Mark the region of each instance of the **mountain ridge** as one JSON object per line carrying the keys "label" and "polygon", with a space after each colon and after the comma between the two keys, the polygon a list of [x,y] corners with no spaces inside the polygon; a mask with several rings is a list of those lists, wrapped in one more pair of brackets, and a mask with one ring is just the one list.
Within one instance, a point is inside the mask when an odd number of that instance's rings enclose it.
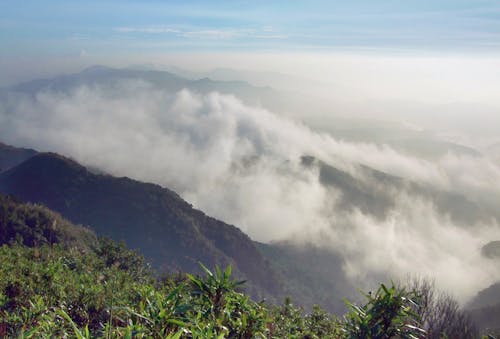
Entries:
{"label": "mountain ridge", "polygon": [[172,191],[155,184],[142,183],[125,177],[118,178],[107,175],[95,174],[69,158],[53,153],[39,153],[22,163],[0,174],[0,192],[12,194],[26,201],[43,204],[61,214],[72,222],[91,226],[98,234],[108,236],[116,240],[124,240],[130,248],[139,250],[157,268],[170,271],[181,270],[195,272],[199,271],[199,261],[211,266],[232,264],[243,278],[252,277],[253,294],[279,295],[281,288],[278,280],[266,260],[249,237],[236,227],[214,219],[195,209]]}

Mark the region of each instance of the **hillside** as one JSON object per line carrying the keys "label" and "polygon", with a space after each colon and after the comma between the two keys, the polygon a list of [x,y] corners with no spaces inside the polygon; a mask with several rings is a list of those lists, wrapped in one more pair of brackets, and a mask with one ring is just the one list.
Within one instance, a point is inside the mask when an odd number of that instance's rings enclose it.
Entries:
{"label": "hillside", "polygon": [[[415,326],[421,325],[415,315],[406,311],[416,294],[400,288],[382,286],[375,297],[362,306],[363,311],[353,310],[341,321],[316,306],[311,313],[305,313],[288,300],[281,306],[257,303],[241,292],[241,282],[233,280],[231,266],[221,270],[217,267],[213,273],[204,267],[204,276],[181,274],[158,278],[153,275],[141,256],[110,240],[101,239],[97,242],[93,233],[87,229],[73,225],[45,207],[23,203],[0,195],[0,228],[2,236],[0,250],[0,338],[62,338],[75,337],[84,339],[97,338],[281,338],[293,336],[299,338],[338,338],[345,332],[345,338],[362,335],[367,330],[358,328],[364,321],[361,316],[371,321],[369,331],[375,335],[400,331],[417,334],[423,331]],[[391,327],[380,330],[377,325],[382,319],[376,312],[387,298],[396,303],[397,313],[391,312]]]}
{"label": "hillside", "polygon": [[276,275],[250,238],[235,227],[216,220],[193,208],[175,193],[158,185],[148,184],[125,178],[118,178],[106,175],[94,174],[74,161],[53,153],[40,153],[17,166],[0,174],[0,192],[12,194],[24,200],[36,203],[41,203],[58,212],[73,222],[91,226],[98,234],[125,241],[130,248],[137,249],[157,268],[163,271],[181,271],[195,272],[199,270],[198,262],[202,262],[211,268],[216,264],[226,265],[231,264],[242,278],[251,278],[250,286],[254,295],[279,295],[281,287]]}
{"label": "hillside", "polygon": [[31,149],[19,148],[4,144],[4,143],[0,142],[0,172],[4,171],[19,164],[24,161],[33,156],[37,153],[36,151]]}
{"label": "hillside", "polygon": [[312,309],[315,304],[319,304],[327,310],[336,314],[343,314],[347,308],[342,298],[356,295],[356,291],[351,282],[346,278],[342,268],[343,260],[339,254],[329,249],[317,247],[311,244],[301,245],[288,242],[276,242],[270,244],[258,243],[259,248],[275,270],[283,277],[283,285],[286,295],[292,296],[295,301],[307,309]]}
{"label": "hillside", "polygon": [[0,246],[6,244],[17,243],[32,247],[37,246],[59,244],[67,248],[75,247],[83,250],[87,250],[97,244],[97,238],[94,232],[87,228],[81,226],[77,226],[62,218],[59,214],[52,211],[43,206],[23,203],[9,196],[0,195]]}
{"label": "hillside", "polygon": [[471,310],[468,311],[478,328],[479,328],[485,333],[491,333],[496,335],[496,339],[500,334],[500,328],[499,324],[500,314],[500,302],[499,304],[493,305]]}
{"label": "hillside", "polygon": [[[233,264],[237,276],[250,280],[247,287],[253,296],[279,300],[288,295],[301,305],[310,309],[316,302],[337,315],[345,309],[341,298],[350,295],[357,287],[347,278],[343,269],[344,257],[333,249],[327,249],[290,242],[279,242],[268,244],[256,243],[237,228],[212,218],[193,208],[174,192],[166,188],[125,178],[116,178],[82,166],[72,160],[53,153],[43,153],[33,156],[34,150],[31,158],[15,167],[0,173],[0,192],[12,194],[24,200],[44,204],[74,222],[92,227],[98,235],[108,236],[118,241],[123,240],[131,248],[138,249],[154,267],[162,271],[178,271],[199,272],[198,261],[204,262],[208,266]],[[441,213],[447,214],[465,227],[471,221],[490,216],[496,212],[485,211],[465,197],[428,187],[363,166],[358,166],[357,176],[311,157],[304,156],[301,161],[304,168],[316,166],[320,183],[341,193],[337,202],[339,210],[348,211],[359,209],[364,213],[383,220],[396,203],[397,196],[390,192],[407,192],[430,199]],[[14,154],[22,153],[22,149],[6,146]]]}
{"label": "hillside", "polygon": [[431,186],[388,174],[363,165],[357,165],[357,178],[349,173],[309,156],[302,156],[302,162],[304,166],[317,168],[319,172],[319,180],[326,187],[333,187],[342,193],[339,203],[341,210],[349,210],[357,209],[376,218],[381,220],[385,218],[387,213],[394,207],[398,198],[396,193],[407,193],[414,197],[420,198],[431,201],[439,213],[450,216],[452,220],[460,226],[467,227],[478,222],[487,222],[493,218],[500,222],[500,213],[495,205],[475,202],[465,195],[436,188]]}
{"label": "hillside", "polygon": [[[97,240],[93,232],[80,226],[73,225],[45,207],[20,202],[10,197],[0,195],[0,277],[0,337],[26,337],[131,338],[135,334],[139,337],[194,338],[226,337],[231,338],[283,338],[287,337],[306,338],[341,338],[390,337],[394,331],[416,338],[422,338],[427,324],[410,311],[418,292],[399,287],[382,285],[374,294],[366,295],[366,304],[352,309],[340,320],[315,306],[311,313],[295,307],[288,298],[282,306],[254,302],[240,292],[241,282],[233,281],[231,266],[224,270],[216,269],[213,273],[203,267],[205,276],[173,275],[159,279],[154,277],[142,257],[120,245],[105,239]],[[316,258],[315,266],[298,271],[320,273],[330,255],[306,247],[298,256],[295,247],[280,243],[278,246],[260,245],[261,249],[277,259],[276,266],[293,267],[287,260]],[[476,333],[467,317],[464,324],[454,323],[467,331],[463,338],[474,338]],[[391,327],[378,325],[389,318]],[[308,287],[312,290],[318,287],[313,284]],[[305,266],[302,259],[298,266]]]}

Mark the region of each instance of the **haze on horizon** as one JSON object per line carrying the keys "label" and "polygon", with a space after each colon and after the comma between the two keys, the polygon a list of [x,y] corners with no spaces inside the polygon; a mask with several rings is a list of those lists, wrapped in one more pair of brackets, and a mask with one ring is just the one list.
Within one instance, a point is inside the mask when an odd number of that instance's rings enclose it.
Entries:
{"label": "haze on horizon", "polygon": [[[500,5],[494,0],[468,1],[373,1],[361,0],[346,2],[320,1],[210,1],[165,2],[161,1],[101,1],[73,2],[52,0],[23,2],[5,1],[0,4],[0,45],[0,86],[9,86],[23,81],[75,72],[95,64],[122,67],[145,65],[155,68],[171,70],[173,66],[203,75],[216,68],[240,70],[238,80],[304,93],[317,99],[325,109],[320,112],[303,112],[307,115],[319,115],[318,120],[334,114],[403,121],[425,128],[435,125],[440,129],[448,125],[456,128],[448,134],[456,135],[458,131],[470,133],[489,144],[497,140],[493,126],[499,122],[496,112],[500,109],[497,93],[500,86]],[[477,146],[472,139],[460,138]],[[260,75],[249,76],[254,71]]]}

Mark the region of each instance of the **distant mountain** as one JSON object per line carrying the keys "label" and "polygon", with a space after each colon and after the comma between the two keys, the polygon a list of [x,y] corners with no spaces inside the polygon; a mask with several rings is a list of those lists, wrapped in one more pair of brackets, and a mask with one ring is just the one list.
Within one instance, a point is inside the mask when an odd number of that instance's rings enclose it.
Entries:
{"label": "distant mountain", "polygon": [[[478,292],[475,297],[467,303],[466,307],[476,323],[480,328],[500,335],[500,281]],[[482,247],[482,254],[491,260],[495,260],[500,264],[500,241],[493,241]]]}
{"label": "distant mountain", "polygon": [[497,282],[481,291],[468,303],[467,307],[472,309],[476,308],[480,308],[489,306],[500,305],[500,282]]}
{"label": "distant mountain", "polygon": [[[174,192],[160,186],[102,174],[84,167],[72,160],[53,153],[37,153],[33,151],[25,154],[29,159],[0,174],[0,192],[12,194],[26,201],[41,203],[58,212],[73,222],[90,226],[100,235],[106,235],[116,240],[124,240],[130,248],[138,249],[159,270],[177,270],[197,272],[199,260],[209,266],[232,264],[241,278],[250,278],[249,291],[255,296],[273,296],[278,299],[290,294],[299,304],[309,307],[318,302],[331,311],[341,313],[344,307],[339,297],[349,295],[353,288],[343,272],[342,256],[333,250],[322,249],[311,245],[299,245],[289,242],[261,244],[255,242],[237,228],[212,218],[193,208]],[[356,208],[369,215],[383,220],[395,205],[397,197],[393,192],[407,191],[413,196],[421,196],[432,200],[438,211],[459,221],[465,228],[470,222],[493,215],[464,196],[428,187],[357,164],[356,176],[312,157],[304,156],[302,160],[303,167],[317,167],[320,182],[327,188],[334,188],[341,194],[337,202],[342,210],[349,211]],[[21,150],[8,146],[4,146],[14,158]]]}
{"label": "distant mountain", "polygon": [[129,68],[123,69],[118,69],[101,66],[92,66],[78,73],[60,76],[49,79],[40,79],[19,84],[10,88],[7,92],[20,93],[32,95],[44,91],[69,92],[83,86],[97,86],[113,88],[120,82],[127,81],[137,81],[150,84],[157,89],[164,90],[170,92],[175,92],[186,89],[203,94],[214,92],[234,95],[246,103],[252,105],[263,105],[269,108],[275,108],[277,102],[284,102],[278,92],[268,87],[261,87],[253,86],[246,82],[242,81],[215,81],[208,78],[194,79],[186,79],[165,71],[134,69]]}
{"label": "distant mountain", "polygon": [[304,112],[323,116],[327,111],[331,118],[335,115],[331,109],[326,107],[314,97],[308,97],[298,91],[278,90],[268,86],[256,86],[240,79],[217,80],[210,77],[212,73],[200,74],[202,73],[192,74],[175,70],[177,74],[167,71],[150,69],[150,67],[112,68],[98,65],[87,68],[80,72],[47,79],[39,79],[22,83],[4,90],[0,90],[0,102],[8,103],[11,97],[27,95],[33,96],[46,91],[68,93],[82,86],[93,87],[98,86],[103,89],[117,90],[119,96],[120,85],[136,81],[140,84],[152,86],[154,89],[174,93],[184,89],[200,94],[215,92],[228,95],[233,95],[247,105],[265,108],[273,112],[297,117],[302,120]]}
{"label": "distant mountain", "polygon": [[0,172],[4,171],[19,164],[24,161],[33,156],[37,153],[35,150],[22,148],[18,148],[11,146],[5,144],[0,142]]}
{"label": "distant mountain", "polygon": [[429,159],[437,159],[449,153],[453,154],[477,157],[481,156],[480,152],[470,147],[434,138],[403,138],[396,140],[392,140],[388,142],[389,145],[400,152]]}
{"label": "distant mountain", "polygon": [[139,182],[128,178],[118,178],[106,175],[94,174],[71,159],[52,153],[40,153],[20,164],[0,174],[0,192],[12,194],[24,200],[36,203],[41,203],[58,212],[73,222],[90,226],[100,235],[105,235],[117,240],[124,240],[130,248],[137,249],[157,268],[164,270],[179,270],[191,272],[197,272],[199,268],[198,262],[202,262],[209,266],[232,264],[241,277],[250,279],[250,292],[254,295],[272,295],[277,296],[281,294],[281,286],[277,276],[251,239],[237,228],[207,216],[184,201],[174,192],[156,185]]}
{"label": "distant mountain", "polygon": [[466,306],[468,310],[475,322],[484,332],[493,333],[500,336],[500,282],[498,282],[479,292]]}
{"label": "distant mountain", "polygon": [[481,249],[481,254],[487,258],[500,260],[500,241],[496,240],[498,241],[492,241],[484,245]]}
{"label": "distant mountain", "polygon": [[351,174],[326,163],[309,156],[303,156],[302,164],[309,167],[313,166],[318,169],[320,182],[326,187],[333,187],[342,193],[338,203],[342,210],[359,209],[363,212],[381,220],[385,218],[387,214],[396,204],[397,194],[406,192],[412,196],[425,198],[433,203],[441,214],[450,216],[454,222],[465,227],[479,221],[488,221],[494,218],[500,222],[500,211],[494,206],[484,206],[477,203],[465,196],[458,193],[445,191],[385,173],[363,165],[357,165],[357,170],[359,177],[355,177]]}
{"label": "distant mountain", "polygon": [[492,306],[487,306],[482,308],[470,310],[467,312],[470,314],[476,325],[481,331],[482,333],[496,335],[496,336],[492,338],[497,338],[500,334],[500,321],[499,323],[500,315],[500,303]]}

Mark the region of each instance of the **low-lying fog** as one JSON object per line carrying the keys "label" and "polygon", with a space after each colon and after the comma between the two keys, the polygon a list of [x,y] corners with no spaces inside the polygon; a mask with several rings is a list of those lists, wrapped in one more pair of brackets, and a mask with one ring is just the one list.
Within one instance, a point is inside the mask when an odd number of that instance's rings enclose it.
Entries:
{"label": "low-lying fog", "polygon": [[[252,104],[234,95],[211,91],[200,92],[187,86],[180,90],[167,90],[144,79],[124,77],[110,82],[83,82],[67,89],[44,87],[32,93],[5,91],[0,98],[0,139],[6,143],[66,154],[87,165],[98,167],[112,174],[158,183],[174,190],[196,207],[213,216],[239,227],[254,239],[267,242],[289,239],[299,242],[311,242],[334,249],[345,258],[344,272],[357,283],[381,276],[400,278],[410,273],[434,277],[438,285],[463,301],[500,279],[499,261],[482,257],[481,247],[492,240],[500,240],[500,213],[496,208],[500,203],[500,150],[495,127],[500,126],[496,112],[499,106],[491,90],[494,81],[481,66],[474,72],[468,69],[457,75],[451,71],[465,65],[480,66],[467,59],[451,65],[432,64],[412,80],[409,64],[393,64],[392,73],[369,69],[388,65],[376,60],[365,66],[364,84],[358,86],[346,76],[350,71],[355,79],[364,79],[355,69],[340,71],[331,97],[327,100],[327,87],[316,96],[293,87],[281,91],[294,102],[311,102],[309,112],[307,106],[285,107],[279,112],[262,104]],[[218,71],[220,79],[235,73],[248,80],[252,72]],[[254,76],[254,84],[262,81],[271,75],[264,72]],[[445,79],[440,82],[436,73],[441,69]],[[453,84],[466,78],[470,81],[466,84]],[[331,84],[334,74],[325,74]],[[405,111],[398,120],[397,110]],[[401,84],[388,86],[399,79]],[[399,88],[399,92],[386,94]]]}

